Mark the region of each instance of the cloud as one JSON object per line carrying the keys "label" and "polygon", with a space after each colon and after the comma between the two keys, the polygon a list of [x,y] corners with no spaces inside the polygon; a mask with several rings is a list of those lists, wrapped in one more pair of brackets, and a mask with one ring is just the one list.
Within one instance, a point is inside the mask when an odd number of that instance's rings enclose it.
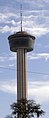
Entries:
{"label": "cloud", "polygon": [[16,65],[12,63],[13,64],[9,64],[8,67],[14,67]]}
{"label": "cloud", "polygon": [[[35,5],[37,7],[36,5],[40,5],[38,6],[39,7],[39,6],[44,6],[46,3],[49,4],[49,0],[46,1],[45,0],[42,0],[42,1],[41,0],[28,0],[28,1],[24,0],[23,3],[27,3],[27,4],[29,3],[29,4],[32,4],[34,9],[34,8]],[[16,0],[17,1],[17,0]],[[19,0],[18,1],[19,1]]]}
{"label": "cloud", "polygon": [[36,100],[42,102],[40,101],[44,102],[49,100],[49,81],[44,81],[46,82],[42,81],[38,81],[32,82],[33,81],[29,82],[29,98],[35,98]]}
{"label": "cloud", "polygon": [[16,85],[14,83],[13,85],[14,81],[13,83],[11,82],[4,81],[0,81],[0,91],[13,94],[16,94]]}
{"label": "cloud", "polygon": [[0,68],[5,68],[6,69],[7,68],[12,69],[12,66],[14,68],[15,67],[16,55],[17,54],[12,54],[14,53],[10,54],[7,56],[8,55],[4,55],[0,56]]}
{"label": "cloud", "polygon": [[11,61],[16,60],[17,56],[17,54],[12,52],[11,52],[9,57],[8,60]]}
{"label": "cloud", "polygon": [[29,32],[27,33],[31,32],[29,33],[32,34],[36,37],[41,37],[39,36],[46,35],[48,32],[49,34],[49,28],[44,27],[46,28],[42,27],[40,29],[39,25],[37,26],[33,26],[33,28],[28,28],[24,27],[25,30]]}
{"label": "cloud", "polygon": [[14,17],[12,18],[17,18],[18,17],[15,13],[11,12],[7,12],[7,13],[0,12],[0,22],[6,23],[4,22],[7,21],[11,18]]}
{"label": "cloud", "polygon": [[[8,66],[14,66],[14,61],[16,61],[17,57],[16,53],[12,53],[8,56],[4,55],[6,56],[0,56],[0,64],[2,62],[4,65],[5,61],[7,66],[8,63]],[[45,59],[47,61],[49,58],[49,53],[31,53],[33,52],[27,54],[28,61],[29,60],[34,60]],[[3,67],[4,67],[5,66],[3,66]]]}
{"label": "cloud", "polygon": [[[49,6],[49,0],[45,0],[47,1],[43,0],[42,1],[40,0],[36,0],[38,1],[34,0],[33,1],[31,0],[32,1],[28,0],[29,1],[24,0],[23,3],[24,3],[23,6],[23,18],[22,16],[23,24],[23,30],[25,30],[31,34],[32,34],[39,37],[39,36],[46,35],[48,32],[49,34],[49,9],[48,4]],[[5,12],[5,8],[4,7],[4,11],[0,12],[0,25],[1,23],[0,28],[0,33],[5,33],[9,32],[12,33],[16,32],[20,30],[20,11],[17,10],[17,8],[15,13],[14,10],[10,10],[10,9]],[[19,5],[18,1],[19,2],[20,1],[15,0],[14,2],[10,1],[10,2],[13,6],[14,7],[16,1]],[[26,8],[25,8],[25,4],[31,5],[30,6],[29,11],[27,6]],[[33,5],[33,9],[32,7]]]}
{"label": "cloud", "polygon": [[[22,17],[23,21],[23,30],[24,30],[30,33],[31,34],[32,34],[36,36],[41,36],[46,34],[49,33],[49,10],[46,9],[42,10],[44,9],[40,10],[29,10],[31,11],[26,10],[26,12],[24,9],[23,14],[23,19]],[[6,13],[0,13],[0,22],[1,26],[0,27],[0,33],[4,33],[9,32],[11,33],[16,32],[20,30],[20,16],[19,11],[17,14],[13,12],[8,12]]]}
{"label": "cloud", "polygon": [[[32,82],[34,81],[29,81],[28,90],[29,97],[30,99],[34,99],[38,101],[39,102],[44,102],[49,100],[49,81],[36,81]],[[15,94],[17,95],[17,90],[16,92],[17,85],[15,84],[16,82],[14,84],[14,81],[9,82],[7,81],[0,81],[0,91],[8,93]]]}
{"label": "cloud", "polygon": [[8,56],[4,55],[6,56],[3,55],[1,56],[0,57],[0,62],[4,62],[10,60],[10,59],[13,60],[16,58],[13,56]]}
{"label": "cloud", "polygon": [[29,53],[28,55],[28,59],[31,60],[41,59],[45,59],[47,61],[49,58],[49,53]]}
{"label": "cloud", "polygon": [[[2,58],[8,60],[6,61],[11,61],[16,60],[17,56],[18,55],[14,52],[9,53],[7,56],[7,54],[3,56],[2,57]],[[5,60],[4,59],[4,61],[5,61]]]}
{"label": "cloud", "polygon": [[6,33],[8,32],[13,33],[17,33],[15,32],[19,31],[20,27],[17,26],[17,28],[13,26],[11,26],[5,25],[5,26],[0,28],[0,33]]}
{"label": "cloud", "polygon": [[0,56],[0,62],[4,62],[7,58],[8,57]]}

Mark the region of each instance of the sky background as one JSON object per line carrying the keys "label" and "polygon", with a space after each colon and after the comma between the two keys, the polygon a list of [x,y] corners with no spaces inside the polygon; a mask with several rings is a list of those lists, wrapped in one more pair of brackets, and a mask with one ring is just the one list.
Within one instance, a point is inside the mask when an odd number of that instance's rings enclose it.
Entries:
{"label": "sky background", "polygon": [[[36,38],[35,42],[34,49],[33,51],[27,54],[27,58],[28,62],[27,61],[28,67],[28,72],[27,70],[28,78],[28,99],[34,99],[36,102],[41,104],[41,108],[46,112],[44,117],[43,115],[42,118],[49,118],[49,0],[22,0],[23,9],[22,14],[23,12],[23,30],[26,31],[32,35],[34,35]],[[11,113],[10,106],[12,103],[16,101],[17,91],[17,79],[16,74],[17,76],[16,69],[16,54],[10,51],[8,40],[8,36],[11,34],[16,33],[18,31],[20,31],[20,0],[0,0],[0,118],[5,118],[5,116]]]}

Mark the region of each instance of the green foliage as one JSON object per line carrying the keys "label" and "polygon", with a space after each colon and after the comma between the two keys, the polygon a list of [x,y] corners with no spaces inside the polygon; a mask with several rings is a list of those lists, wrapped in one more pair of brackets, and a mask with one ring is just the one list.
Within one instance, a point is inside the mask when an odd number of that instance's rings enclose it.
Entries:
{"label": "green foliage", "polygon": [[27,100],[23,99],[24,100],[20,100],[16,103],[14,103],[11,105],[12,113],[12,118],[14,117],[15,118],[19,118],[21,115],[21,118],[35,118],[36,115],[37,117],[38,118],[44,114],[44,111],[42,109],[41,111],[40,104],[36,104],[35,101],[31,100]]}

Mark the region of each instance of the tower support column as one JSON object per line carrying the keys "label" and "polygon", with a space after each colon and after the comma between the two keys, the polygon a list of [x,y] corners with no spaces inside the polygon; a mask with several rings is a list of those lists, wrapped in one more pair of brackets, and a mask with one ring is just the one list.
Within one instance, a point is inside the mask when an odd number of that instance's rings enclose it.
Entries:
{"label": "tower support column", "polygon": [[17,100],[26,99],[27,99],[28,90],[27,87],[28,89],[27,85],[28,87],[27,81],[28,83],[27,78],[27,68],[26,64],[27,58],[26,60],[27,56],[27,53],[26,55],[27,51],[28,50],[20,48],[18,49],[17,50]]}

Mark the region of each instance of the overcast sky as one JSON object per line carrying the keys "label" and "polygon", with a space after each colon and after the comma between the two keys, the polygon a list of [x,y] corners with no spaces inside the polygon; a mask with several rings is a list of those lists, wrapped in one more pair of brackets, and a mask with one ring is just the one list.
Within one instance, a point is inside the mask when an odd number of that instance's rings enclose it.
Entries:
{"label": "overcast sky", "polygon": [[[41,108],[46,112],[44,117],[43,115],[42,118],[49,118],[49,0],[22,0],[22,4],[23,8],[22,12],[23,16],[22,21],[23,19],[23,31],[26,31],[32,35],[36,37],[34,48],[35,49],[31,52],[27,54],[27,58],[28,62],[27,61],[28,67],[28,72],[27,70],[28,78],[28,99],[33,99],[37,102],[41,104]],[[9,47],[8,38],[9,35],[15,33],[21,29],[20,26],[20,0],[0,0],[0,118],[5,118],[6,115],[11,113],[10,108],[10,104],[16,101],[17,91],[17,84],[16,61],[16,54],[10,51]]]}

